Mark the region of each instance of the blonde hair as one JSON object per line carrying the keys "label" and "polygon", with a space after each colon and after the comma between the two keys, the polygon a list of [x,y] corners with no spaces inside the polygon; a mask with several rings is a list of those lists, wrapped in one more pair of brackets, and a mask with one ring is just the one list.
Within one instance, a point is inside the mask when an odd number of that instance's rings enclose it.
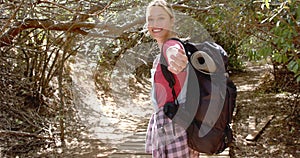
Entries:
{"label": "blonde hair", "polygon": [[153,6],[159,6],[163,8],[168,14],[171,18],[175,18],[175,14],[174,13],[171,5],[164,0],[153,0],[152,3],[151,1],[147,7],[146,12],[146,23],[148,23],[148,17],[150,9]]}

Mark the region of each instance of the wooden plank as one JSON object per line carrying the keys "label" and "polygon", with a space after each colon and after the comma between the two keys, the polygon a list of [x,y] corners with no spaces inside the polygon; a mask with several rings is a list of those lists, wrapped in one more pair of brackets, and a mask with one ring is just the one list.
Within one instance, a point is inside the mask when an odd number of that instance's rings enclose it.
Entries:
{"label": "wooden plank", "polygon": [[110,158],[152,158],[152,155],[138,154],[126,154],[120,153],[116,153],[107,157]]}
{"label": "wooden plank", "polygon": [[200,157],[198,158],[230,158],[229,154],[228,156],[216,155],[200,155]]}
{"label": "wooden plank", "polygon": [[[271,115],[269,116],[264,119],[257,125],[253,131],[251,129],[251,133],[248,134],[246,138],[247,141],[255,141],[257,138],[262,132],[265,128],[270,122],[274,117],[274,115]],[[250,127],[250,124],[249,125]]]}
{"label": "wooden plank", "polygon": [[229,158],[230,157],[229,154],[229,148],[228,148],[223,151],[223,152],[216,155],[209,155],[202,153],[200,153],[200,158]]}
{"label": "wooden plank", "polygon": [[127,141],[129,142],[126,142],[122,145],[125,146],[123,145],[130,146],[144,146],[145,142],[146,141],[141,142]]}
{"label": "wooden plank", "polygon": [[118,149],[118,151],[123,152],[127,152],[125,153],[132,152],[132,153],[139,152],[144,152],[145,150],[145,148],[140,146],[120,146]]}
{"label": "wooden plank", "polygon": [[[145,138],[146,132],[142,131],[144,132],[138,132],[134,135],[129,137],[127,141],[119,145],[116,152],[109,156],[109,158],[150,158],[152,157],[151,154],[145,153]],[[209,155],[201,153],[200,156],[202,158],[230,158],[229,153],[229,149],[228,147],[225,151],[217,155]]]}
{"label": "wooden plank", "polygon": [[252,134],[252,132],[253,134],[256,129],[256,117],[252,116],[249,116],[248,121],[249,125],[248,123],[248,134],[246,138],[246,140],[253,140],[254,139]]}

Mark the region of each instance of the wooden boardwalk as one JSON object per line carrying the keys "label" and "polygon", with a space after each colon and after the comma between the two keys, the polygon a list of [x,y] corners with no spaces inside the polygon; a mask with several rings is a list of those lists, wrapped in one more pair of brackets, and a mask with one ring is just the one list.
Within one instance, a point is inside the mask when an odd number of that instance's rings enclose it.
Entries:
{"label": "wooden boardwalk", "polygon": [[145,143],[146,129],[138,131],[135,135],[134,135],[128,138],[129,140],[119,145],[116,152],[109,156],[109,158],[151,158],[151,155],[146,153],[145,152]]}
{"label": "wooden boardwalk", "polygon": [[[138,131],[136,134],[130,137],[129,136],[129,140],[121,144],[117,147],[117,151],[108,157],[110,158],[151,158],[151,155],[146,153],[145,154],[144,148],[145,150],[145,140],[146,130],[143,129],[143,130]],[[227,148],[224,152],[217,155],[211,155],[201,154],[200,157],[203,158],[230,158],[229,153],[229,148]]]}

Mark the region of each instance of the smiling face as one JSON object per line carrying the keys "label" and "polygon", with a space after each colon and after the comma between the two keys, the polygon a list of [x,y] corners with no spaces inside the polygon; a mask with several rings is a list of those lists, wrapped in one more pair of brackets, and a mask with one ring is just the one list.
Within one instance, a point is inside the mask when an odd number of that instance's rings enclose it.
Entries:
{"label": "smiling face", "polygon": [[159,6],[153,6],[149,8],[147,16],[147,20],[148,24],[147,27],[150,34],[158,43],[163,43],[164,41],[172,36],[172,33],[173,29],[174,19],[163,7]]}

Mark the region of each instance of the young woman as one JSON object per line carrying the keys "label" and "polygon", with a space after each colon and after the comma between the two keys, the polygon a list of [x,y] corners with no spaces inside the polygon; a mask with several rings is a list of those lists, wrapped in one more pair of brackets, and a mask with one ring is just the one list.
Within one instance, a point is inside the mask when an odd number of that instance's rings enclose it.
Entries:
{"label": "young woman", "polygon": [[[199,157],[199,154],[188,147],[185,129],[174,125],[171,120],[164,114],[163,110],[164,104],[174,101],[172,90],[169,86],[169,84],[162,74],[160,59],[161,52],[158,53],[157,57],[153,63],[153,67],[151,71],[152,85],[152,100],[155,107],[155,112],[153,113],[149,122],[146,139],[146,152],[151,153],[154,158],[188,158]],[[179,105],[185,102],[185,90],[187,79],[186,75],[187,75],[186,69],[188,60],[185,54],[183,46],[177,40],[170,40],[170,38],[178,38],[174,30],[175,18],[173,11],[170,5],[163,0],[154,0],[147,7],[146,15],[147,29],[153,39],[155,39],[166,60],[168,70],[173,73],[175,80],[175,91]]]}

